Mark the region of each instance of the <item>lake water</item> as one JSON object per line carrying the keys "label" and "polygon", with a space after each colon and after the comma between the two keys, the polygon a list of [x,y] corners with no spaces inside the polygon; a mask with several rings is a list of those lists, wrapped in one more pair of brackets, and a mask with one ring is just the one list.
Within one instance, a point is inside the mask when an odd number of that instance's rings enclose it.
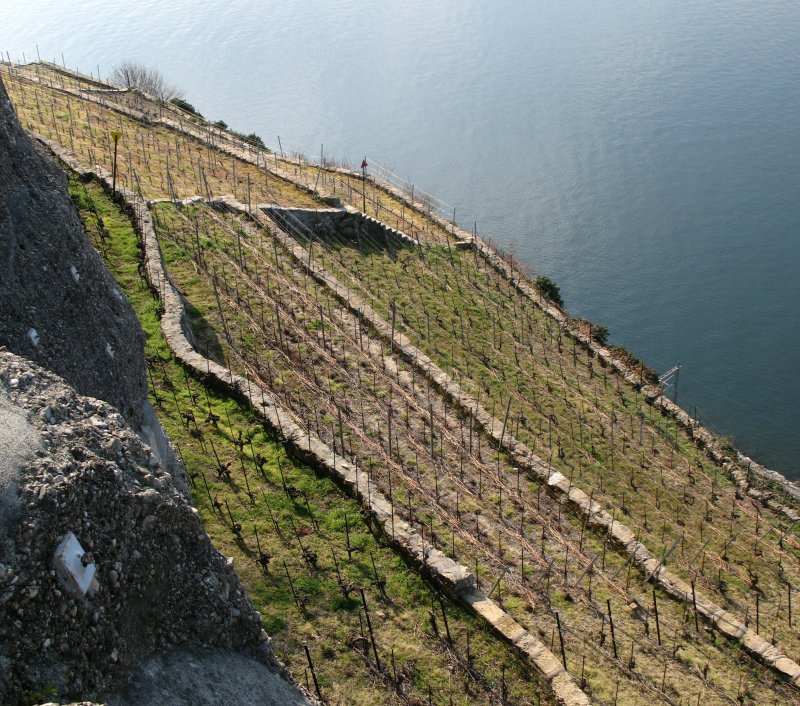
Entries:
{"label": "lake water", "polygon": [[268,145],[290,147],[309,154],[378,162],[453,206],[460,223],[505,244],[559,284],[570,312],[609,326],[612,342],[623,344],[661,373],[681,361],[678,401],[760,461],[796,479],[800,474],[800,436],[796,411],[800,382],[796,367],[800,345],[800,10],[797,0],[599,0],[394,1],[322,0],[312,3],[263,0],[109,2],[105,0],[1,0],[0,47],[15,59],[44,57],[105,76],[117,61],[128,57],[158,68],[205,116],[260,135]]}

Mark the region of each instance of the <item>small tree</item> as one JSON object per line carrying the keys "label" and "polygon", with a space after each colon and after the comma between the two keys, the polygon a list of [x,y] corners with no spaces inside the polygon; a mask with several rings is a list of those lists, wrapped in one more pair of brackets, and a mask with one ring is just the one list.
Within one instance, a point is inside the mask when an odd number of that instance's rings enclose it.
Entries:
{"label": "small tree", "polygon": [[607,343],[609,334],[609,330],[605,325],[592,324],[590,329],[591,331],[591,338],[595,341],[601,345],[605,346]]}
{"label": "small tree", "polygon": [[560,307],[563,306],[563,301],[560,294],[560,290],[553,280],[546,276],[542,275],[537,277],[534,282],[535,286],[543,296],[555,304]]}
{"label": "small tree", "polygon": [[244,140],[265,150],[266,146],[261,137],[255,133],[251,133],[244,136]]}
{"label": "small tree", "polygon": [[181,109],[191,114],[202,118],[203,117],[199,111],[190,103],[182,98],[178,97],[174,97],[169,100],[169,102]]}
{"label": "small tree", "polygon": [[181,97],[182,92],[174,86],[167,84],[160,72],[156,69],[150,68],[133,60],[124,60],[113,68],[110,75],[111,81],[126,88],[136,88],[163,101],[168,101],[173,98]]}

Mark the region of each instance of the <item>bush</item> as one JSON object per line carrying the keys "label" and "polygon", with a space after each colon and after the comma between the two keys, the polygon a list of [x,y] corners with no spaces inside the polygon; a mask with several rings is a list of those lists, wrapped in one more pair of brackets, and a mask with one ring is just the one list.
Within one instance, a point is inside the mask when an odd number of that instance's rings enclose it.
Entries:
{"label": "bush", "polygon": [[537,277],[534,282],[535,286],[544,297],[558,306],[563,306],[563,300],[560,294],[560,290],[553,280],[546,276],[542,275]]}
{"label": "bush", "polygon": [[179,97],[173,97],[169,102],[181,109],[195,116],[202,117],[201,113],[191,104],[187,101]]}
{"label": "bush", "polygon": [[651,384],[658,384],[658,373],[654,370],[646,365],[639,359],[622,346],[613,345],[608,347],[614,357],[620,360],[630,368],[637,372],[641,372],[642,377],[644,382]]}
{"label": "bush", "polygon": [[230,130],[228,124],[223,120],[218,120],[211,123],[215,126],[229,131],[233,135],[246,142],[250,143],[250,144],[263,149],[267,149],[265,144],[260,136],[255,133],[246,134],[235,130]]}
{"label": "bush", "polygon": [[571,319],[571,323],[581,334],[605,347],[610,332],[606,326],[595,324],[588,320],[583,318]]}
{"label": "bush", "polygon": [[234,131],[233,130],[233,134],[245,141],[253,145],[261,148],[266,150],[266,146],[261,138],[255,133],[245,134]]}
{"label": "bush", "polygon": [[591,333],[591,338],[598,343],[604,347],[607,343],[608,338],[609,334],[609,331],[607,327],[603,325],[592,324],[590,329]]}

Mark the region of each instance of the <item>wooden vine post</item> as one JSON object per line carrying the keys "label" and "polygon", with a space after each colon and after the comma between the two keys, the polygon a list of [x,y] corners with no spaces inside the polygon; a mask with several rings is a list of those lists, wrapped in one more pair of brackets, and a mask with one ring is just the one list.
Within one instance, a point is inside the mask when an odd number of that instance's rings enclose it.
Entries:
{"label": "wooden vine post", "polygon": [[118,144],[119,140],[121,136],[121,132],[116,130],[111,130],[110,134],[114,142],[114,152],[112,172],[112,192],[116,194],[116,182],[117,166]]}

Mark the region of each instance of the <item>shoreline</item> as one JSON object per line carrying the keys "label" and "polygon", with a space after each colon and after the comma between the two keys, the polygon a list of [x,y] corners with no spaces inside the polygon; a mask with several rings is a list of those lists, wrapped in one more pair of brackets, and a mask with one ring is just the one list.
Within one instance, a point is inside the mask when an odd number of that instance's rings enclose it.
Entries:
{"label": "shoreline", "polygon": [[[466,231],[442,214],[436,198],[424,191],[402,188],[388,179],[374,174],[367,174],[367,181],[396,198],[421,215],[426,216],[452,235],[457,247],[477,248],[494,268],[537,306],[554,319],[564,331],[597,357],[615,369],[645,394],[650,404],[659,407],[677,421],[714,462],[723,467],[730,466],[738,467],[740,474],[752,473],[768,485],[777,485],[795,501],[800,502],[800,481],[795,481],[751,458],[695,420],[684,408],[665,397],[660,388],[645,385],[636,371],[614,354],[609,346],[601,346],[584,334],[565,308],[555,305],[540,294],[521,267],[514,268],[514,256],[508,255],[491,239]],[[56,89],[83,99],[87,99],[135,119],[151,121],[211,142],[216,148],[259,166],[267,161],[266,155],[278,155],[274,149],[256,147],[230,131],[168,103],[164,104],[158,113],[142,112],[103,100],[104,94],[130,93],[131,89],[120,89],[73,70],[46,61],[15,65],[3,60],[0,65],[12,73],[16,68],[35,66],[40,63],[62,75],[91,83],[98,88],[90,91],[66,87]],[[291,157],[300,164],[361,182],[363,173],[344,167],[319,164],[313,159],[298,154]],[[340,199],[294,176],[287,169],[278,175],[334,206],[342,204]],[[748,481],[741,476],[735,480],[742,488]],[[530,264],[525,261],[518,261],[519,265]]]}

